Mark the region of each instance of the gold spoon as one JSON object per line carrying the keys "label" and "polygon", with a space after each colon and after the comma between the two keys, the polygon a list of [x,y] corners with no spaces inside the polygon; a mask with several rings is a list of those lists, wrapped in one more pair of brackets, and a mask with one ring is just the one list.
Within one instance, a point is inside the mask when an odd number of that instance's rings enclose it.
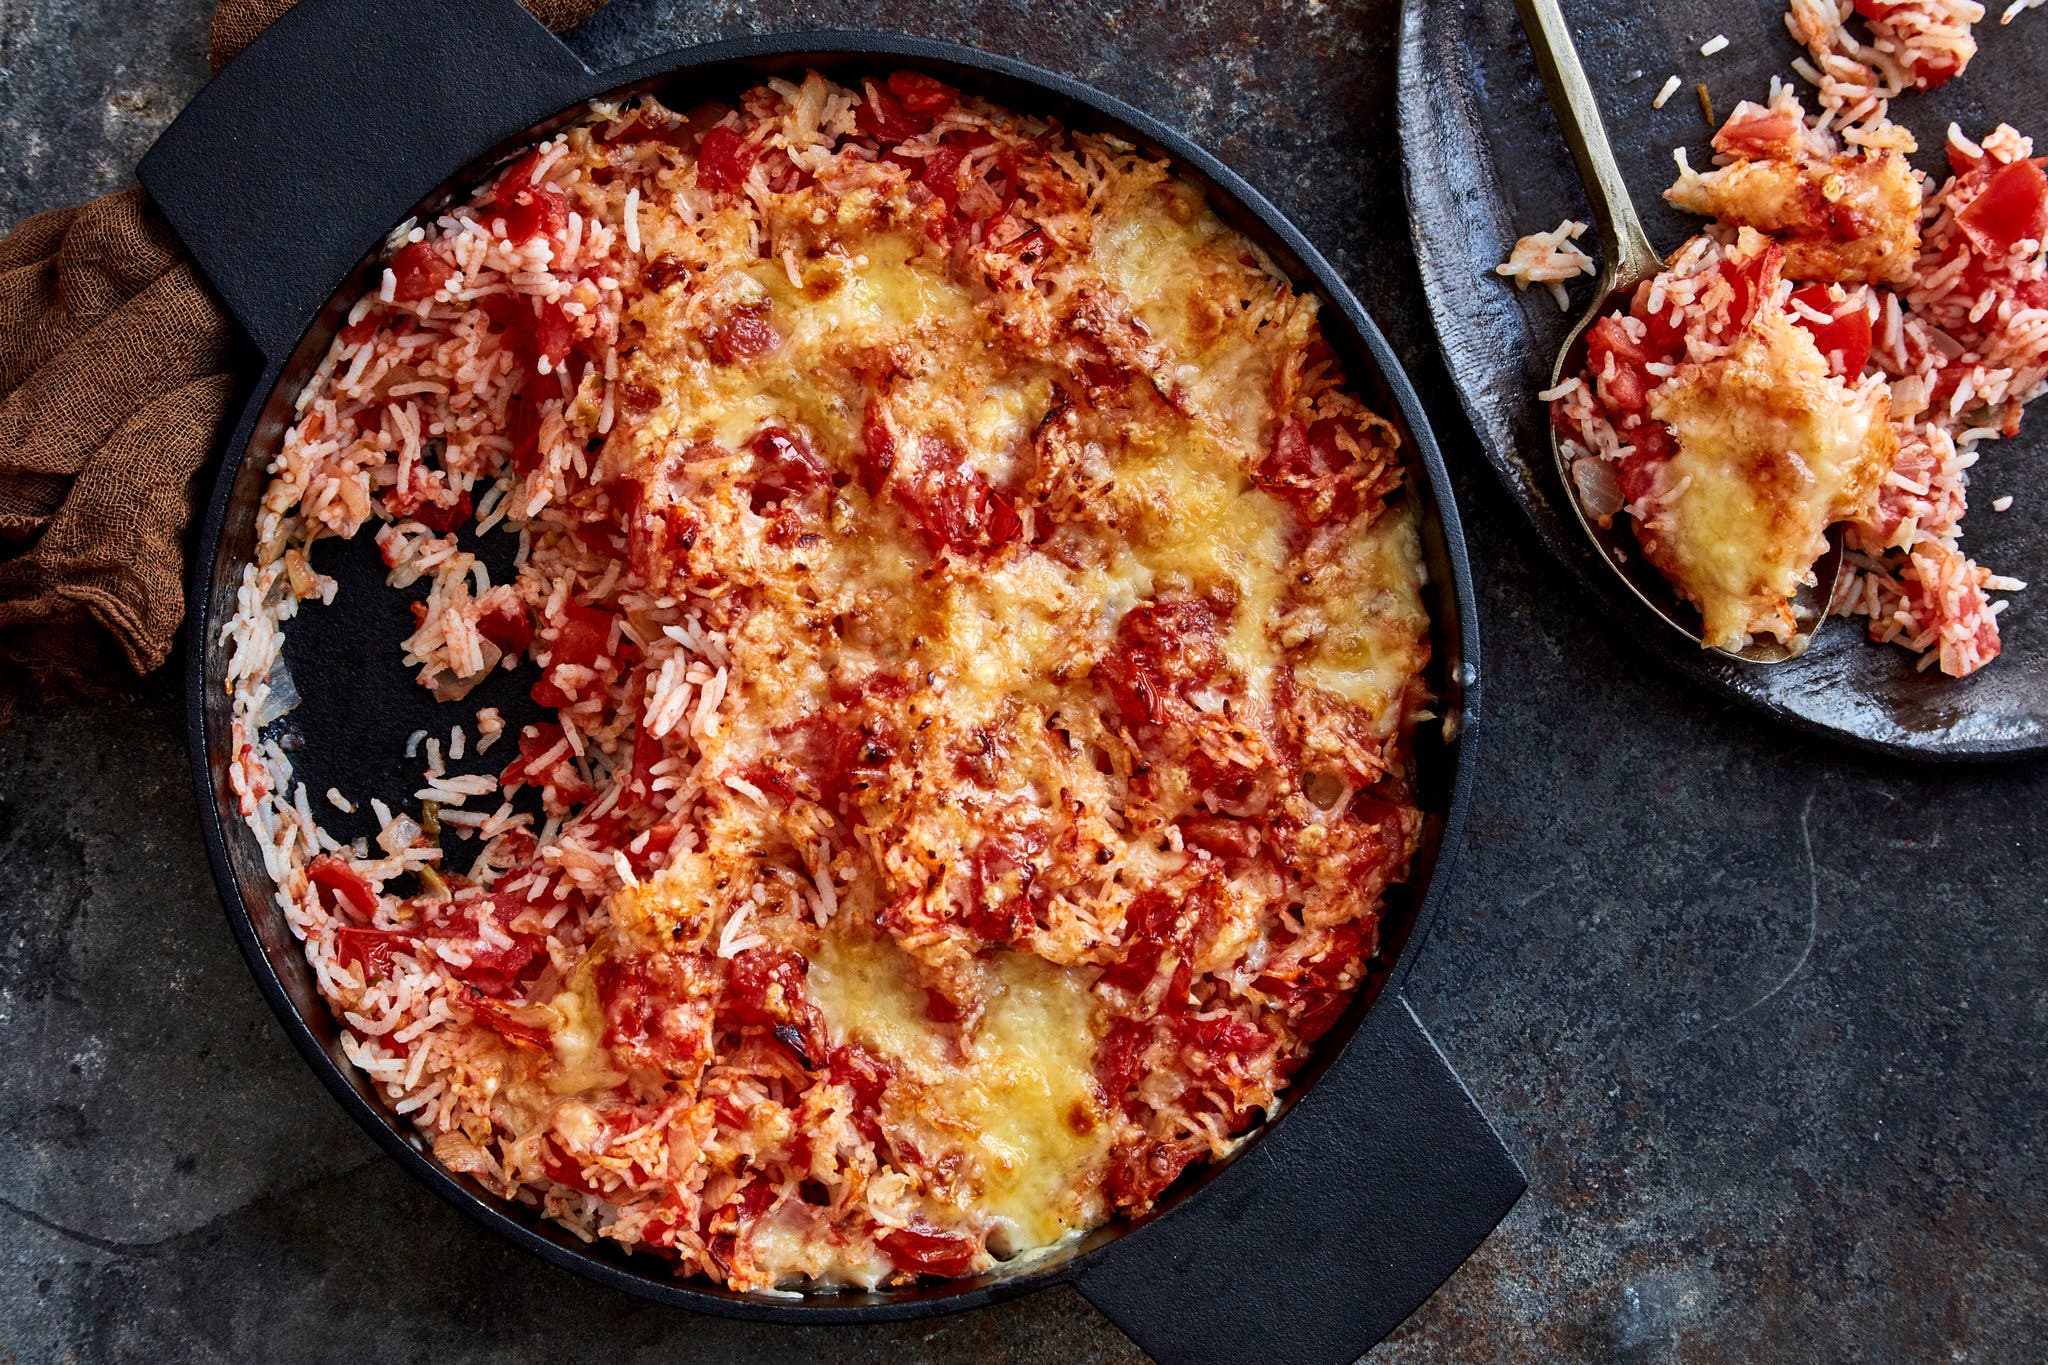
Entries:
{"label": "gold spoon", "polygon": [[[1584,369],[1587,334],[1598,318],[1627,307],[1638,286],[1658,274],[1666,263],[1649,242],[1609,144],[1596,101],[1557,0],[1515,0],[1557,119],[1576,161],[1592,204],[1604,261],[1594,303],[1576,323],[1562,347],[1549,384],[1553,388]],[[1578,522],[1610,568],[1655,616],[1702,648],[1697,613],[1644,558],[1633,537],[1616,523],[1604,528],[1587,511],[1555,428],[1546,423],[1558,476]],[[1752,664],[1778,664],[1801,656],[1826,618],[1843,565],[1839,537],[1831,533],[1829,550],[1815,566],[1815,585],[1801,590],[1793,604],[1798,629],[1788,641],[1754,640],[1742,650],[1719,649],[1715,651]]]}

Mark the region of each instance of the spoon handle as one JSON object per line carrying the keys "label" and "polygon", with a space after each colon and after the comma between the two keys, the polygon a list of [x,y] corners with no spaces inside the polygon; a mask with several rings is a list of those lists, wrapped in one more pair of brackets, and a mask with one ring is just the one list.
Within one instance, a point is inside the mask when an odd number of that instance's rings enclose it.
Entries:
{"label": "spoon handle", "polygon": [[1552,108],[1575,158],[1591,202],[1607,265],[1607,280],[1603,292],[1618,281],[1647,279],[1663,267],[1662,259],[1649,242],[1609,144],[1598,105],[1557,0],[1515,0],[1547,89]]}

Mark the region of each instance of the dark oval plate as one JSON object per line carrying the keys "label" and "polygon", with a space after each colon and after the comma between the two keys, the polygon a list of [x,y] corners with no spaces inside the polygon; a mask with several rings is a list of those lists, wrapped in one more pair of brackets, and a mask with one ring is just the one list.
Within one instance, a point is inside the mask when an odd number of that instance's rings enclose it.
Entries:
{"label": "dark oval plate", "polygon": [[[1947,679],[1901,648],[1870,643],[1859,621],[1833,619],[1801,660],[1774,667],[1746,666],[1698,648],[1645,613],[1587,545],[1555,474],[1538,394],[1573,319],[1592,299],[1591,279],[1574,284],[1572,312],[1561,313],[1545,290],[1519,291],[1492,273],[1520,235],[1591,217],[1586,195],[1552,115],[1512,0],[1404,0],[1398,95],[1413,240],[1448,367],[1489,462],[1545,546],[1567,566],[1591,603],[1687,678],[1796,728],[1898,756],[1933,762],[2048,753],[2048,609],[2037,589],[2012,595],[2001,619],[2004,654],[1969,679]],[[1692,86],[1706,82],[1720,118],[1741,99],[1765,100],[1774,74],[1795,81],[1789,62],[1803,52],[1783,28],[1784,0],[1732,6],[1721,0],[1566,0],[1565,7],[1616,152],[1653,242],[1671,250],[1700,224],[1660,199],[1674,175],[1672,148],[1685,145],[1695,166],[1708,165],[1710,129]],[[1990,17],[1976,29],[1981,49],[1964,78],[1941,90],[1895,101],[1892,112],[1921,142],[1916,164],[1945,175],[1941,150],[1950,121],[1977,137],[2004,121],[2048,144],[2048,12],[2021,13],[2008,27],[1996,22],[2003,0],[1992,0]],[[2037,516],[2031,466],[2044,453],[2046,416],[2036,410],[2018,439],[1981,446],[1963,546],[1977,560],[2027,582],[2048,580],[2048,522]],[[1650,107],[1658,89],[1675,73],[1685,83],[1661,111]],[[1719,33],[1731,40],[1727,50],[1702,58],[1699,47]],[[2011,511],[1995,514],[1989,503],[2004,493],[2016,498]]]}

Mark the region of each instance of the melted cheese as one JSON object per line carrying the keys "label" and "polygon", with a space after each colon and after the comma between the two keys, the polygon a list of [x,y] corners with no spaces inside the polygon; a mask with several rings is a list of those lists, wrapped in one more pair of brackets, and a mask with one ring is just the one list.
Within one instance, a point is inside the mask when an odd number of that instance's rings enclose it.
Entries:
{"label": "melted cheese", "polygon": [[603,1041],[604,1015],[596,993],[595,972],[602,955],[594,950],[584,956],[549,1006],[561,1021],[551,1029],[555,1061],[546,1078],[547,1089],[558,1096],[607,1090],[626,1079],[612,1067],[611,1057]]}
{"label": "melted cheese", "polygon": [[[1894,151],[1839,157],[1826,160],[1741,159],[1709,173],[1683,175],[1664,197],[1687,211],[1771,234],[1785,248],[1784,274],[1790,279],[1835,282],[1901,281],[1911,274],[1919,249],[1922,187],[1908,161]],[[1846,218],[1857,229],[1845,238],[1841,228]]]}
{"label": "melted cheese", "polygon": [[[1270,438],[1273,415],[1269,396],[1276,359],[1291,330],[1281,325],[1257,330],[1243,326],[1244,281],[1251,248],[1214,215],[1191,188],[1169,182],[1128,192],[1106,211],[1094,244],[1095,260],[1131,303],[1135,315],[1166,353],[1165,375],[1192,405],[1250,449],[1263,450]],[[1314,315],[1314,300],[1287,300],[1303,320]]]}
{"label": "melted cheese", "polygon": [[1142,453],[1119,469],[1116,497],[1131,532],[1129,550],[1155,588],[1196,594],[1224,584],[1235,591],[1238,601],[1224,645],[1232,667],[1247,681],[1249,696],[1260,706],[1267,700],[1279,654],[1269,630],[1274,610],[1288,584],[1278,569],[1287,561],[1291,518],[1282,503],[1252,486],[1235,452],[1198,432],[1172,447]]}
{"label": "melted cheese", "polygon": [[1383,734],[1398,724],[1400,703],[1427,658],[1428,619],[1419,592],[1425,578],[1418,535],[1410,517],[1382,517],[1371,529],[1347,542],[1327,573],[1316,575],[1313,584],[1322,626],[1299,671],[1300,680],[1371,712]]}
{"label": "melted cheese", "polygon": [[[1297,298],[1187,188],[1139,171],[1103,190],[1060,268],[1022,286],[960,266],[895,204],[818,192],[790,210],[792,251],[763,254],[743,231],[707,219],[695,231],[722,246],[660,306],[640,310],[645,335],[626,376],[660,393],[660,406],[617,444],[655,497],[689,504],[695,556],[715,566],[739,619],[726,625],[731,680],[718,731],[693,739],[710,794],[688,877],[672,873],[614,901],[614,929],[647,945],[708,945],[739,899],[768,885],[748,924],[809,958],[808,989],[836,1040],[859,1040],[899,1068],[883,1121],[918,1153],[910,1180],[935,1223],[989,1230],[999,1255],[1040,1247],[1106,1218],[1104,1180],[1114,1143],[1137,1140],[1130,1117],[1102,1112],[1093,1059],[1106,1020],[1090,986],[1119,940],[1117,897],[1175,875],[1189,858],[1157,833],[1186,787],[1159,783],[1156,813],[1133,819],[1130,740],[1095,676],[1127,612],[1144,602],[1195,596],[1228,612],[1220,640],[1225,670],[1205,700],[1226,697],[1248,764],[1283,730],[1277,680],[1291,666],[1336,751],[1394,726],[1409,680],[1428,656],[1412,516],[1398,503],[1352,537],[1330,526],[1312,563],[1294,511],[1252,482],[1279,425],[1318,346],[1313,299]],[[731,781],[758,766],[817,764],[789,742],[793,727],[850,710],[832,686],[881,668],[909,691],[862,701],[890,739],[888,759],[827,812]],[[935,550],[929,539],[935,449],[1039,520],[999,551]],[[748,498],[749,442],[768,424],[797,430],[840,476],[835,487],[775,513],[806,538],[772,543]],[[991,846],[1023,848],[1044,896],[1010,948],[992,949],[964,914]],[[720,362],[711,329],[734,305],[752,308],[776,331],[776,348],[756,361]],[[857,874],[834,881],[834,910],[817,917],[773,875],[830,859]],[[928,990],[940,988],[975,1021],[965,1034],[927,1018]],[[878,414],[894,438],[893,463],[877,490],[867,441]],[[677,459],[677,443],[705,440],[726,451]],[[1286,624],[1307,612],[1315,623],[1298,641]]]}
{"label": "melted cheese", "polygon": [[999,953],[989,964],[986,1013],[956,1054],[951,1032],[928,1021],[925,995],[902,952],[886,942],[846,943],[834,938],[812,959],[809,985],[837,1041],[854,1040],[894,1063],[920,1089],[919,1110],[947,1121],[927,1131],[970,1163],[971,1211],[996,1223],[995,1248],[1009,1252],[1044,1245],[1101,1221],[1104,1210],[1096,1190],[1112,1132],[1098,1101],[1091,1064],[1099,1035],[1094,999],[1075,975],[1031,956]]}
{"label": "melted cheese", "polygon": [[1790,635],[1795,626],[1790,601],[1824,547],[1827,526],[1862,513],[1897,449],[1885,396],[1863,397],[1834,380],[1809,333],[1776,310],[1766,310],[1727,355],[1685,370],[1656,396],[1651,415],[1672,427],[1679,449],[1661,475],[1666,505],[1644,523],[1646,553],[1702,611],[1708,645],[1739,648],[1754,634]]}

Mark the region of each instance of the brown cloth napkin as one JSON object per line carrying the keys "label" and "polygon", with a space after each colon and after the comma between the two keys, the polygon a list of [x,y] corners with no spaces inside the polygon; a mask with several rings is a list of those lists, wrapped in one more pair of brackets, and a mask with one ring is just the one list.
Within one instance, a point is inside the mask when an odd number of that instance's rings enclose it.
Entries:
{"label": "brown cloth napkin", "polygon": [[[221,434],[233,385],[233,327],[138,186],[78,207],[48,211],[21,222],[0,244],[0,724],[25,684],[46,691],[105,691],[164,663],[184,610],[183,537],[191,515],[191,481]],[[294,0],[220,0],[212,27],[208,59],[218,72]],[[560,32],[596,12],[607,0],[521,0],[547,26]]]}

